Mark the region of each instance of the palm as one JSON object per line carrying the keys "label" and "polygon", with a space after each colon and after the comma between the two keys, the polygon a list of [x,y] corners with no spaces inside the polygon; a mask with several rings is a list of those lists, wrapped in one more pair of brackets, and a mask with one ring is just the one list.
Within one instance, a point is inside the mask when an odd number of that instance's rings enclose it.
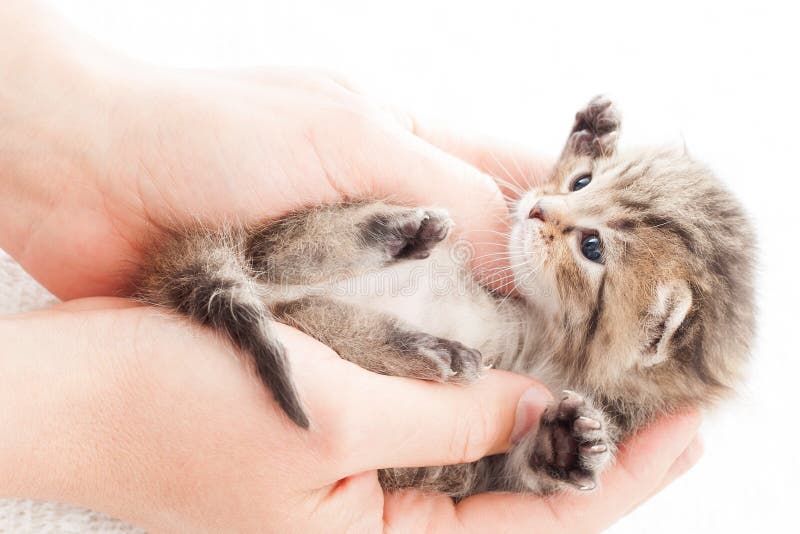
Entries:
{"label": "palm", "polygon": [[504,247],[497,233],[505,229],[506,208],[497,186],[477,169],[421,140],[407,129],[412,124],[374,106],[355,93],[325,75],[277,71],[221,74],[194,72],[158,80],[157,89],[132,89],[114,100],[108,141],[94,142],[80,136],[88,146],[88,154],[65,180],[66,185],[51,192],[52,202],[46,218],[38,221],[22,251],[14,255],[45,285],[62,298],[115,293],[124,288],[150,239],[162,225],[180,225],[199,220],[212,224],[235,220],[245,222],[277,216],[304,205],[368,196],[447,206],[466,237],[475,243],[478,254],[489,258]]}

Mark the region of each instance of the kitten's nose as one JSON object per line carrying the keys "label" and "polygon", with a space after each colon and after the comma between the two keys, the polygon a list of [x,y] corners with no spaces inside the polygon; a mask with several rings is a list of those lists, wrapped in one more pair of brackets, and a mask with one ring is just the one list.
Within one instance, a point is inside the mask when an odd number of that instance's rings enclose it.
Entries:
{"label": "kitten's nose", "polygon": [[545,214],[544,210],[541,204],[541,200],[536,202],[536,203],[530,211],[529,216],[530,219],[538,219],[544,222],[546,221]]}

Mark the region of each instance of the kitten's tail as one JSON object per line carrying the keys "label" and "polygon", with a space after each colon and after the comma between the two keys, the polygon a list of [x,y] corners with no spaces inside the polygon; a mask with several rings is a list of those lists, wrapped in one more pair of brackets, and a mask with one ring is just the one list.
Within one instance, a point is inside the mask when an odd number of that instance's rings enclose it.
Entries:
{"label": "kitten's tail", "polygon": [[251,356],[260,379],[270,388],[276,401],[292,421],[302,428],[309,428],[309,421],[291,377],[289,364],[283,345],[277,340],[270,324],[271,314],[244,260],[236,250],[217,243],[217,250],[209,250],[207,243],[194,247],[189,239],[177,244],[181,251],[172,250],[160,258],[166,262],[153,265],[140,283],[138,294],[146,302],[170,308],[225,335],[243,352]]}

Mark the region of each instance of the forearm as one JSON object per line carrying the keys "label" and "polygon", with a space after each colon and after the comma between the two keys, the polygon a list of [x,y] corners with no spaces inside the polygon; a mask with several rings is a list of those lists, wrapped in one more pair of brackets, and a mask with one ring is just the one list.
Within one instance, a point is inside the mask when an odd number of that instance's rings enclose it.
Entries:
{"label": "forearm", "polygon": [[128,493],[136,490],[136,477],[128,477],[124,466],[132,464],[126,442],[126,404],[125,369],[113,368],[120,361],[107,355],[108,348],[127,341],[124,334],[115,339],[114,315],[87,317],[55,311],[47,311],[0,318],[0,418],[0,497],[47,499],[78,504],[114,513],[119,510],[117,500],[122,493],[120,482]]}

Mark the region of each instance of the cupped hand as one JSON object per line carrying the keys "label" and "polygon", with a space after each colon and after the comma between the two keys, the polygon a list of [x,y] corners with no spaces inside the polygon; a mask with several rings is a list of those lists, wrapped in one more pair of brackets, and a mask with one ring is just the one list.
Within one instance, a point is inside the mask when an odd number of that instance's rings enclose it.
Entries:
{"label": "cupped hand", "polygon": [[376,469],[389,466],[439,465],[469,461],[505,450],[520,409],[527,416],[519,419],[533,425],[550,398],[544,387],[525,377],[492,370],[477,384],[461,387],[372,374],[337,357],[330,349],[292,329],[278,325],[279,336],[286,345],[298,386],[312,419],[311,430],[302,430],[288,422],[260,383],[222,339],[160,311],[113,298],[76,301],[53,309],[0,320],[0,335],[11,352],[0,361],[0,372],[10,378],[0,398],[11,409],[0,417],[7,432],[0,447],[0,477],[5,495],[72,502],[105,512],[157,532],[379,532],[500,532],[504,531],[579,532],[596,531],[623,515],[696,460],[696,446],[689,447],[698,425],[697,414],[669,418],[633,439],[596,493],[543,499],[535,496],[482,494],[454,504],[449,498],[411,490],[384,495],[377,480]]}
{"label": "cupped hand", "polygon": [[[148,241],[157,238],[159,228],[203,222],[213,225],[233,221],[248,222],[278,217],[302,206],[364,197],[381,198],[418,205],[440,205],[450,210],[461,236],[474,244],[474,262],[489,270],[503,254],[508,211],[498,184],[482,170],[496,171],[506,152],[423,127],[409,115],[388,109],[366,98],[336,76],[316,71],[288,69],[257,69],[241,71],[198,71],[159,69],[116,57],[96,59],[83,47],[79,67],[66,60],[30,87],[23,84],[9,98],[0,99],[5,151],[0,149],[0,174],[9,177],[5,192],[2,246],[51,291],[63,299],[123,293]],[[533,157],[518,156],[512,168],[525,167],[534,180],[544,172],[546,164]]]}

